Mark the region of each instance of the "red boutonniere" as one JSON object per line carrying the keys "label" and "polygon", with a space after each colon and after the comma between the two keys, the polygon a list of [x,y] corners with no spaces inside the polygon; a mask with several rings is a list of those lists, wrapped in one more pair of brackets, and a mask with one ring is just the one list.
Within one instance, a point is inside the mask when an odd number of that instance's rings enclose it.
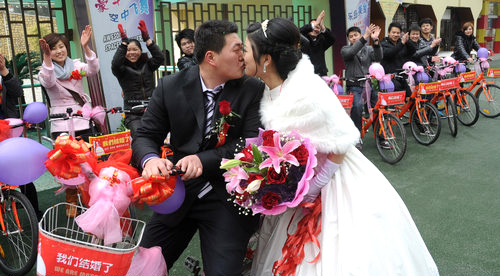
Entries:
{"label": "red boutonniere", "polygon": [[85,71],[74,70],[73,72],[72,70],[71,77],[70,75],[69,80],[81,80],[84,75],[85,77],[86,73]]}
{"label": "red boutonniere", "polygon": [[222,115],[220,119],[217,123],[215,129],[218,136],[218,142],[216,146],[217,147],[221,146],[225,144],[226,137],[230,126],[229,122],[232,118],[236,117],[240,118],[240,115],[232,111],[231,112],[230,102],[224,100],[219,102],[219,111]]}

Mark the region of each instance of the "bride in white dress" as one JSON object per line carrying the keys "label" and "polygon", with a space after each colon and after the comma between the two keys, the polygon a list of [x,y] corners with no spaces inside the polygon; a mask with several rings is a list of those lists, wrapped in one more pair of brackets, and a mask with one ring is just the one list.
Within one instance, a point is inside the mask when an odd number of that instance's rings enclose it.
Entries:
{"label": "bride in white dress", "polygon": [[[313,66],[307,56],[302,56],[299,47],[299,29],[288,19],[276,18],[262,23],[255,23],[248,27],[245,48],[246,71],[248,75],[260,77],[267,85],[261,103],[261,120],[265,128],[285,132],[294,130],[311,139],[318,152],[318,165],[306,201],[313,201],[318,195],[321,199],[321,233],[317,236],[321,248],[310,242],[304,246],[305,257],[289,275],[313,276],[358,275],[397,275],[412,276],[439,275],[437,268],[403,201],[385,177],[354,145],[359,140],[359,132],[342,107],[338,99],[321,78],[314,74]],[[278,216],[266,216],[259,231],[259,240],[252,267],[251,275],[262,276],[273,275],[273,264],[282,258],[282,249],[287,239],[287,233],[294,234],[299,220],[306,215],[295,207]],[[319,260],[311,263],[319,253]]]}

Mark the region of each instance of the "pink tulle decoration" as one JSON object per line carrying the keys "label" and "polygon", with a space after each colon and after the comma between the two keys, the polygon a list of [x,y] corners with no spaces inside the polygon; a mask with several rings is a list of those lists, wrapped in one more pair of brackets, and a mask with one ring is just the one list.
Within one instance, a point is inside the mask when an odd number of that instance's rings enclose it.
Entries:
{"label": "pink tulle decoration", "polygon": [[93,108],[91,106],[88,102],[82,107],[82,117],[86,119],[94,119],[100,126],[104,126],[105,116],[106,118],[106,112],[102,106],[97,106]]}
{"label": "pink tulle decoration", "polygon": [[449,66],[447,65],[453,65],[457,63],[455,59],[453,57],[449,56],[445,57],[442,61],[443,65]]}
{"label": "pink tulle decoration", "polygon": [[385,74],[385,71],[383,67],[380,63],[373,63],[369,68],[369,73],[370,75],[375,77],[378,81],[379,80],[383,78]]}
{"label": "pink tulle decoration", "polygon": [[405,63],[404,63],[402,68],[405,70],[408,77],[410,87],[411,86],[415,86],[414,74],[417,72],[413,70],[413,69],[418,66],[414,63],[415,62],[409,61]]}
{"label": "pink tulle decoration", "polygon": [[104,240],[104,244],[107,245],[118,242],[122,240],[122,232],[120,226],[120,218],[128,207],[131,201],[129,197],[129,191],[126,184],[131,180],[129,175],[124,172],[113,167],[102,168],[98,177],[91,181],[89,185],[89,193],[90,199],[89,204],[90,208],[84,213],[75,219],[78,225],[86,232],[91,233]]}
{"label": "pink tulle decoration", "polygon": [[335,74],[331,76],[324,76],[322,77],[324,81],[328,84],[328,86],[332,88],[333,92],[337,95],[342,95],[343,93],[343,87],[340,85],[339,84],[340,78]]}
{"label": "pink tulle decoration", "polygon": [[129,270],[125,276],[142,276],[146,275],[151,276],[168,276],[167,267],[166,263],[162,254],[161,247],[157,246],[151,248],[147,248],[139,247],[132,260]]}

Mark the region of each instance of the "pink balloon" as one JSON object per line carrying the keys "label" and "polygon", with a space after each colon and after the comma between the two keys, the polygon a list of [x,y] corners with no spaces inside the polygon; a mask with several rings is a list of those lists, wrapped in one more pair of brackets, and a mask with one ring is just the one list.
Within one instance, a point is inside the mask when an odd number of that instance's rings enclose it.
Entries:
{"label": "pink balloon", "polygon": [[[23,126],[17,126],[19,127],[11,128],[11,137],[20,137],[23,132]],[[23,124],[23,122],[21,119],[15,118],[7,118],[6,121],[8,121],[10,126],[16,125]]]}
{"label": "pink balloon", "polygon": [[373,63],[369,68],[369,74],[373,76],[375,76],[375,78],[379,80],[383,78],[385,74],[385,70],[384,69],[380,63]]}
{"label": "pink balloon", "polygon": [[44,163],[47,159],[47,154],[50,150],[34,140],[22,137],[15,137],[0,142],[0,182],[1,182],[11,185],[23,185],[32,182],[41,176],[46,170]]}
{"label": "pink balloon", "polygon": [[181,206],[184,201],[185,197],[185,187],[183,182],[179,176],[177,176],[177,180],[176,185],[174,192],[171,196],[161,203],[156,205],[149,205],[151,209],[157,213],[162,214],[169,214],[174,212],[178,210]]}

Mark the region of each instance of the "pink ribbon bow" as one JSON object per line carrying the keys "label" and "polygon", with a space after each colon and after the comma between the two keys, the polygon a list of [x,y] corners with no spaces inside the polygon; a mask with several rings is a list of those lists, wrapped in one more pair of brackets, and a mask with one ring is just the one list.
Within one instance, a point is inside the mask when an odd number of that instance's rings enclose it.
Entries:
{"label": "pink ribbon bow", "polygon": [[85,103],[81,110],[82,112],[82,117],[88,120],[91,119],[95,120],[100,126],[104,126],[104,122],[106,114],[106,113],[105,109],[101,106],[97,106],[93,108],[91,107],[90,103]]}

